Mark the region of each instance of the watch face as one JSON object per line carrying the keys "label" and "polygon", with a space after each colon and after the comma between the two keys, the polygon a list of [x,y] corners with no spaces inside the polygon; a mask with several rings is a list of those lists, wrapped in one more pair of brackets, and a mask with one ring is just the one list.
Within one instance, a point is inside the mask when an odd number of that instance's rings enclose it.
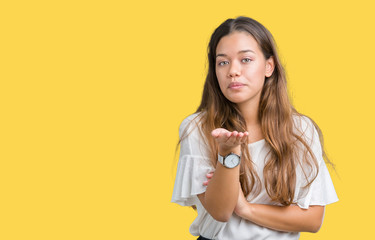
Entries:
{"label": "watch face", "polygon": [[232,168],[236,167],[239,163],[240,162],[240,158],[236,155],[235,154],[232,154],[228,155],[225,159],[225,166],[229,167],[227,168]]}

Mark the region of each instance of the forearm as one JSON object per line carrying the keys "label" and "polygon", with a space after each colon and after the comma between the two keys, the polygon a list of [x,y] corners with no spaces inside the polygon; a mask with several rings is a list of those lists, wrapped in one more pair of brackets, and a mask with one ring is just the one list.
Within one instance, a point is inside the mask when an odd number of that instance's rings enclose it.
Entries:
{"label": "forearm", "polygon": [[218,163],[214,174],[207,187],[206,191],[203,195],[199,197],[203,205],[213,218],[217,219],[216,220],[224,222],[228,220],[232,214],[237,202],[239,190],[239,166],[232,169],[227,168]]}
{"label": "forearm", "polygon": [[[239,178],[240,164],[233,168],[228,168],[224,166],[219,162],[217,162],[216,169],[214,174],[207,187],[206,192],[198,195],[198,197],[204,207],[215,220],[224,222],[228,221],[232,215],[237,203],[239,192]],[[211,133],[218,145],[218,153],[222,156],[226,156],[231,152],[241,156],[241,144],[247,142],[248,133],[238,133],[237,131],[229,132],[228,130],[221,128],[217,128]]]}
{"label": "forearm", "polygon": [[319,230],[323,220],[324,212],[324,206],[310,206],[309,209],[303,209],[298,206],[279,206],[256,204],[252,204],[248,203],[245,209],[241,213],[241,217],[244,218],[261,226],[280,231],[293,232],[316,232]]}

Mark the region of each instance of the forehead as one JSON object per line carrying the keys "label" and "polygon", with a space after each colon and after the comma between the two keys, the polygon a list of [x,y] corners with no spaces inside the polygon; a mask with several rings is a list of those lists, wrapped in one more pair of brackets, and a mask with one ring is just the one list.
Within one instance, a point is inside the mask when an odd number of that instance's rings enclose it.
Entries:
{"label": "forehead", "polygon": [[246,32],[240,32],[236,31],[232,33],[221,38],[217,46],[216,50],[216,54],[232,55],[244,50],[251,50],[257,54],[261,52],[259,45],[256,41],[254,37],[250,34]]}

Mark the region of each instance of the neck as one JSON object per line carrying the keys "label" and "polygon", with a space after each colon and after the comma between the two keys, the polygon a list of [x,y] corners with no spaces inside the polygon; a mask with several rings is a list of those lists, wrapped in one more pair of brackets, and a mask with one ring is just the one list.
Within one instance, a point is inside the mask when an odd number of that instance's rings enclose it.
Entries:
{"label": "neck", "polygon": [[246,122],[246,124],[248,128],[250,127],[259,126],[260,124],[258,113],[259,105],[259,101],[249,101],[249,102],[238,104],[239,109],[241,112]]}
{"label": "neck", "polygon": [[249,132],[248,141],[248,143],[250,143],[258,141],[264,138],[264,136],[262,132],[261,125],[259,118],[258,112],[259,106],[259,101],[247,101],[249,102],[239,104],[237,105],[240,111],[246,122],[247,131]]}

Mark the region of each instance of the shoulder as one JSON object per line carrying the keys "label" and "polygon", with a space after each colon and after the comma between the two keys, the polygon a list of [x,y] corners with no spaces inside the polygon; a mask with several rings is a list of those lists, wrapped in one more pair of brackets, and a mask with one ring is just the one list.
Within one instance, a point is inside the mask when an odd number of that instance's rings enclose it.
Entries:
{"label": "shoulder", "polygon": [[[321,135],[320,130],[316,124],[311,118],[304,115],[298,115],[298,114],[292,117],[294,117],[295,130],[295,134],[301,138],[309,147],[310,149],[314,154],[317,159],[319,165],[322,160],[322,157],[323,151],[320,138],[321,138],[320,133]],[[303,148],[305,147],[300,146]]]}
{"label": "shoulder", "polygon": [[181,143],[181,151],[182,155],[187,154],[187,155],[202,156],[209,156],[209,151],[208,153],[209,145],[207,139],[204,134],[201,127],[201,123],[202,113],[195,113],[188,116],[181,122],[179,130],[179,134]]}
{"label": "shoulder", "polygon": [[198,127],[199,127],[200,123],[200,120],[202,116],[202,113],[200,112],[196,113],[194,113],[190,115],[183,119],[179,127],[179,132],[180,136],[185,133],[186,134],[187,134]]}
{"label": "shoulder", "polygon": [[316,129],[314,121],[310,118],[302,114],[295,114],[293,115],[294,129],[295,133],[299,136],[307,138],[311,140],[317,133],[317,129]]}
{"label": "shoulder", "polygon": [[306,129],[311,128],[312,122],[312,120],[308,117],[302,114],[293,114],[293,119],[295,126],[298,130],[308,130]]}

